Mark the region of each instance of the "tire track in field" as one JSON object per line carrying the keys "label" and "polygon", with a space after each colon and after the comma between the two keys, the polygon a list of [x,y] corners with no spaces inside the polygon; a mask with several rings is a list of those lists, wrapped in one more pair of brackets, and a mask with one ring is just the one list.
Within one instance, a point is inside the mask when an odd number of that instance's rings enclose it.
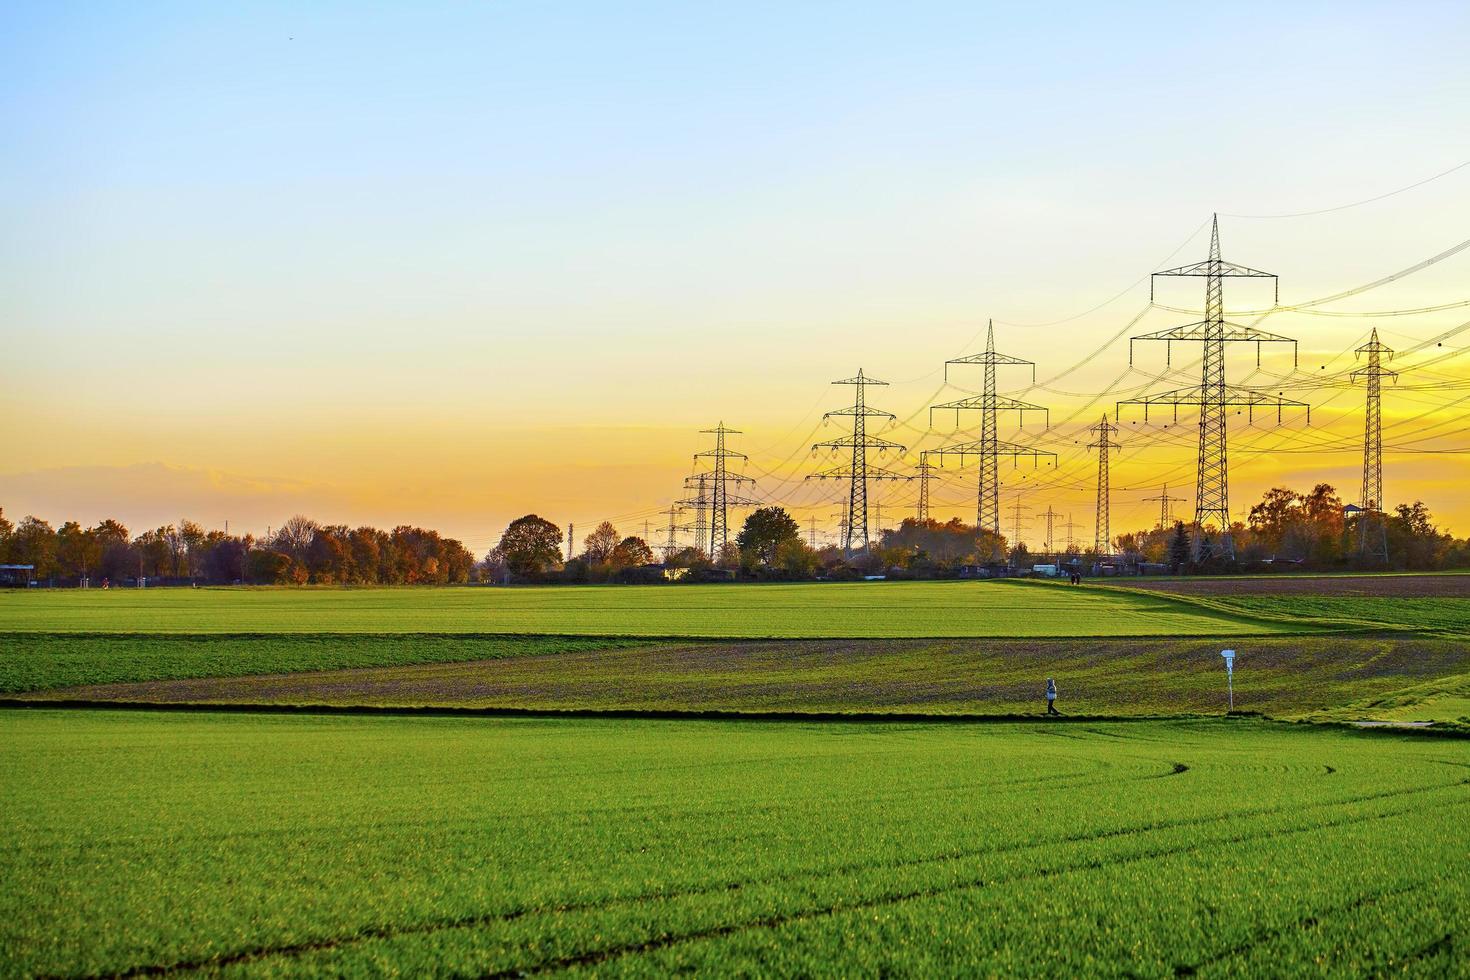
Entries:
{"label": "tire track in field", "polygon": [[[805,880],[825,880],[872,870],[895,870],[1014,853],[1031,849],[1089,842],[1280,814],[1287,811],[1304,812],[1435,792],[1470,785],[1470,777],[1452,783],[1384,791],[1344,799],[1308,804],[1291,804],[1113,829],[990,848],[963,849],[937,855],[872,862],[853,862],[828,868],[779,873],[702,886],[546,906],[522,908],[405,925],[391,924],[367,927],[335,937],[247,949],[215,957],[136,966],[115,973],[91,975],[123,977],[162,976],[254,961],[279,956],[292,957],[317,952],[323,952],[366,941],[481,927],[537,915],[556,915],[603,910],[621,905],[674,900]],[[1288,833],[1395,816],[1417,811],[1409,809],[1279,832]],[[1040,872],[994,880],[996,884],[1099,866],[1107,862],[1090,862],[1075,868]],[[497,975],[510,976],[540,967],[510,969]],[[1223,842],[1271,837],[1269,833],[1228,839]],[[1155,856],[1167,856],[1169,849],[1161,849]],[[731,932],[750,926],[738,925],[728,928]]]}
{"label": "tire track in field", "polygon": [[1384,820],[1419,812],[1417,808],[1410,807],[1364,817],[1350,817],[1335,821],[1283,830],[1241,834],[1198,842],[1180,848],[1162,848],[1112,860],[1094,859],[1042,870],[988,878],[980,877],[939,887],[920,889],[850,902],[838,903],[675,935],[661,937],[488,973],[487,980],[500,980],[585,966],[593,966],[629,955],[641,955],[696,941],[721,938],[755,929],[772,929],[794,923],[818,920],[843,913],[895,905],[990,887],[1058,877],[1076,872],[1116,867],[1192,853],[1222,844],[1237,844]]}
{"label": "tire track in field", "polygon": [[1406,885],[1382,890],[1315,911],[1284,926],[1258,931],[1246,940],[1192,964],[1176,964],[1174,968],[1175,977],[1193,976],[1203,969],[1244,954],[1258,947],[1300,930],[1313,928],[1334,916],[1372,906],[1385,899],[1422,890],[1430,884],[1429,879],[1420,879]]}

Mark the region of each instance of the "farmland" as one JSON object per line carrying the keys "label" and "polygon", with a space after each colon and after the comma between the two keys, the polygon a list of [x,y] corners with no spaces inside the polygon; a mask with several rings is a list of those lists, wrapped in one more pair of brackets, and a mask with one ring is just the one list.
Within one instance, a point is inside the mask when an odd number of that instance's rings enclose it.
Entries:
{"label": "farmland", "polygon": [[[358,637],[363,651],[382,663],[354,662],[320,670],[299,667],[323,651],[340,657],[354,650],[351,637],[208,638],[171,636],[0,638],[6,677],[27,676],[32,683],[13,687],[33,698],[190,704],[303,705],[771,713],[784,712],[1015,715],[1036,713],[1045,676],[1060,678],[1062,708],[1070,715],[1123,716],[1219,713],[1226,705],[1219,644],[1208,640],[922,640],[623,642],[549,638]],[[1444,637],[1255,637],[1235,641],[1240,659],[1235,681],[1236,707],[1277,717],[1422,718],[1454,723],[1470,712],[1446,698],[1470,682],[1470,661],[1462,642]],[[209,676],[212,663],[230,666],[230,676]],[[87,674],[130,683],[77,681]],[[275,653],[258,659],[255,643]]]}
{"label": "farmland", "polygon": [[728,586],[388,589],[251,589],[38,591],[0,594],[0,632],[64,632],[230,634],[273,633],[378,633],[537,634],[664,637],[779,638],[984,637],[1235,635],[1314,632],[1335,624],[1305,619],[1284,623],[1240,609],[1221,610],[1174,596],[1036,582],[939,582],[802,584],[735,587]]}
{"label": "farmland", "polygon": [[1463,927],[1470,913],[1470,857],[1462,843],[1470,808],[1470,753],[1464,743],[1233,721],[1076,726],[807,724],[177,716],[9,711],[0,716],[6,746],[0,937],[10,975],[192,970],[505,973],[580,966],[611,972],[662,973],[676,969],[797,973],[971,973],[1388,972],[1445,975],[1467,969]]}
{"label": "farmland", "polygon": [[[231,975],[616,973],[917,974],[1465,973],[1470,896],[1470,739],[1470,672],[1457,593],[1369,583],[1359,590],[1180,595],[1110,586],[955,582],[622,589],[175,590],[0,594],[0,694],[25,698],[1,709],[0,976],[222,973]],[[1237,648],[1236,706],[1278,720],[1432,719],[1443,738],[1226,716],[1219,648]],[[1041,681],[1057,676],[1065,719],[1039,720]],[[419,715],[418,710],[543,712],[538,716]],[[564,711],[656,713],[664,717],[554,717]]]}

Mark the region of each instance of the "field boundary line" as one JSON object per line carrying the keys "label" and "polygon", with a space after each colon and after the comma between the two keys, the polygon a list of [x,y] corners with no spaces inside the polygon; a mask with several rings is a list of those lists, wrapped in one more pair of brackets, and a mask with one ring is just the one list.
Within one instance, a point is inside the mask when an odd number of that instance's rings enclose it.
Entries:
{"label": "field boundary line", "polygon": [[0,697],[0,710],[58,709],[63,710],[106,710],[145,712],[430,717],[483,717],[487,718],[733,721],[816,723],[1002,723],[1135,722],[1228,720],[1276,721],[1258,713],[1151,715],[1067,715],[1060,718],[1040,712],[1034,714],[885,712],[753,711],[712,709],[694,710],[626,708],[537,708],[506,706],[400,706],[378,705],[280,704],[253,702],[168,702]]}
{"label": "field boundary line", "polygon": [[536,708],[505,706],[399,706],[373,705],[277,704],[246,702],[168,702],[0,697],[0,711],[58,710],[69,711],[85,710],[192,714],[209,713],[301,716],[424,717],[547,720],[629,720],[803,724],[1009,724],[1054,726],[1072,723],[1241,722],[1256,721],[1278,726],[1337,729],[1368,737],[1435,737],[1470,740],[1470,729],[1432,725],[1421,728],[1361,728],[1351,722],[1277,718],[1256,712],[1239,711],[1220,714],[1067,715],[983,713],[932,714],[911,712],[821,712],[651,709],[629,708]]}

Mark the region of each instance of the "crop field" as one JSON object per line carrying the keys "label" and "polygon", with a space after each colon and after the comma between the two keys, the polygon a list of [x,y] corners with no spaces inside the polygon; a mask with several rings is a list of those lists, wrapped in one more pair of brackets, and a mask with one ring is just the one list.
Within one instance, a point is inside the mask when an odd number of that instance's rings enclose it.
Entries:
{"label": "crop field", "polygon": [[[600,710],[1017,715],[1040,711],[1044,677],[1057,677],[1062,709],[1069,715],[1113,716],[1219,714],[1227,705],[1219,643],[1206,640],[804,640],[800,641],[606,642],[550,638],[363,637],[360,642],[382,663],[351,663],[321,670],[302,668],[320,649],[352,651],[352,637],[281,637],[259,640],[233,638],[222,644],[234,673],[226,678],[177,670],[208,671],[208,637],[48,637],[37,647],[15,634],[0,642],[30,679],[28,698],[162,703],[501,708]],[[1470,657],[1461,641],[1433,636],[1332,637],[1256,637],[1237,640],[1236,707],[1278,718],[1347,717],[1470,723],[1470,709],[1456,702],[1454,692],[1470,685]],[[252,659],[252,641],[275,651],[268,659]],[[78,682],[76,676],[105,673],[113,683]],[[48,674],[45,662],[55,655],[64,667]],[[136,677],[119,677],[125,665],[140,668]]]}
{"label": "crop field", "polygon": [[453,636],[375,636],[332,634],[294,635],[121,635],[0,633],[0,695],[85,685],[181,678],[220,678],[314,670],[436,664],[609,649],[640,644],[637,640],[581,637]]}
{"label": "crop field", "polygon": [[16,710],[0,713],[0,776],[7,802],[0,810],[0,947],[9,976],[153,973],[449,973],[497,976],[578,968],[648,975],[680,970],[796,974],[1353,974],[1463,975],[1470,967],[1470,849],[1470,742],[1250,721],[928,725],[281,717]]}
{"label": "crop field", "polygon": [[39,590],[0,593],[0,632],[64,632],[230,634],[269,633],[380,633],[539,634],[660,637],[779,638],[984,637],[1240,635],[1317,632],[1336,624],[1303,619],[1280,622],[1243,609],[1218,609],[1174,595],[1039,583],[949,581],[728,586],[381,589],[272,589]]}

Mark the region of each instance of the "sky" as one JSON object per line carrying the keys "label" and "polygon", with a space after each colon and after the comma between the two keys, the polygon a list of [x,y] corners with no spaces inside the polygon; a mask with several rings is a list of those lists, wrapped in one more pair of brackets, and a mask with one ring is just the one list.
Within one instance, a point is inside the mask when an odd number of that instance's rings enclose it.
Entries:
{"label": "sky", "polygon": [[[301,511],[326,523],[434,526],[483,554],[511,519],[528,512],[589,529],[602,518],[656,539],[715,423],[734,427],[756,495],[832,536],[843,486],[804,478],[831,464],[809,448],[841,433],[820,418],[851,395],[831,382],[863,371],[892,384],[869,395],[898,418],[882,435],[910,449],[884,464],[910,473],[918,452],[975,436],[927,406],[973,392],[979,372],[942,363],[980,349],[991,318],[999,349],[1037,364],[1001,372],[1001,391],[1049,407],[1049,415],[1002,419],[1001,436],[1057,452],[1057,465],[1003,467],[1002,508],[1022,503],[1021,539],[1039,545],[1047,509],[1072,516],[1078,541],[1091,542],[1097,472],[1086,429],[1127,397],[1197,383],[1197,349],[1147,344],[1126,337],[1197,318],[1150,305],[1148,272],[1204,258],[1215,212],[1226,259],[1278,274],[1283,306],[1329,298],[1414,267],[1470,236],[1470,94],[1470,8],[1462,3],[1235,4],[1217,9],[1135,4],[323,4],[10,4],[0,16],[0,332],[0,504],[8,518],[119,519],[136,531],[183,519],[259,534]],[[1389,283],[1311,308],[1273,312],[1260,326],[1299,340],[1299,349],[1231,350],[1230,379],[1277,389],[1313,408],[1231,425],[1231,512],[1241,519],[1266,487],[1330,482],[1355,501],[1362,477],[1363,392],[1341,382],[1371,328],[1402,354],[1384,400],[1385,499],[1423,499],[1444,527],[1470,535],[1470,304],[1470,247]],[[1112,532],[1153,524],[1163,484],[1192,512],[1196,427],[1125,410],[1112,467]],[[951,463],[934,489],[935,516],[974,518],[975,473]],[[1229,282],[1225,304],[1248,324],[1273,303],[1268,284]],[[918,487],[905,481],[875,489],[884,526],[912,513]],[[1198,310],[1198,280],[1160,280],[1157,303]]]}

